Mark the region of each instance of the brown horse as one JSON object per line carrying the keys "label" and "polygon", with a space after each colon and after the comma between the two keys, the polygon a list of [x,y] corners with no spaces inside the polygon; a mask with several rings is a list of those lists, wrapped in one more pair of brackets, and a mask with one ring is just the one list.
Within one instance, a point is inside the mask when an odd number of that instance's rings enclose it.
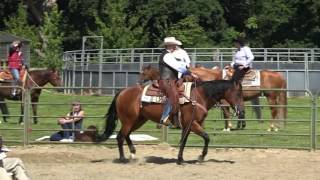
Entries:
{"label": "brown horse", "polygon": [[[49,83],[54,86],[62,86],[62,82],[60,77],[57,71],[55,70],[35,70],[28,72],[28,73],[24,87],[24,88],[41,87],[45,86],[48,82]],[[0,100],[3,99],[3,103],[4,103],[4,99],[15,100],[21,100],[22,98],[22,91],[18,91],[20,92],[15,96],[14,97],[11,95],[12,89],[11,87],[7,87],[1,88],[1,86],[6,86],[12,86],[12,82],[4,81],[0,83],[1,84],[0,89]],[[39,97],[41,93],[41,89],[32,89],[31,94],[31,100],[32,104],[33,114],[34,115],[33,120],[35,124],[38,122],[37,117],[37,104],[39,100]],[[23,106],[21,106],[21,115],[19,122],[20,124],[23,120]],[[3,111],[1,112],[5,115],[3,116],[8,115],[8,112]]]}
{"label": "brown horse", "polygon": [[[244,110],[242,93],[240,80],[244,74],[242,71],[237,71],[231,80],[223,80],[203,82],[198,86],[192,88],[191,95],[191,99],[197,102],[189,102],[180,106],[181,114],[182,135],[180,142],[180,148],[177,163],[181,164],[183,160],[183,152],[190,130],[204,139],[204,147],[202,153],[199,157],[200,161],[204,160],[207,153],[209,141],[209,137],[202,127],[203,122],[207,115],[207,111],[216,104],[219,100],[224,99],[229,103],[239,117],[240,119],[244,114]],[[147,120],[151,120],[159,124],[163,109],[163,104],[151,103],[142,103],[140,99],[143,90],[143,86],[137,85],[136,86],[127,88],[118,93],[114,98],[106,116],[106,124],[104,133],[98,137],[100,142],[108,139],[115,129],[118,118],[119,117],[122,126],[117,136],[118,145],[121,162],[128,162],[124,155],[123,144],[125,139],[133,157],[136,151],[130,138],[131,133],[142,126]]]}
{"label": "brown horse", "polygon": [[[259,105],[259,99],[258,97],[262,94],[266,96],[268,101],[269,105],[287,105],[287,100],[286,93],[282,91],[270,90],[266,89],[286,89],[286,81],[281,73],[267,70],[262,70],[260,75],[260,79],[261,85],[259,88],[253,87],[244,87],[243,90],[245,90],[243,93],[244,100],[246,101],[250,100],[253,105]],[[200,67],[192,67],[189,69],[193,74],[197,76],[200,81],[205,81],[218,80],[222,79],[222,70],[217,67],[210,69],[204,67],[198,66]],[[271,106],[271,111],[272,119],[270,122],[270,128],[267,130],[273,130],[277,131],[279,128],[274,126],[275,119],[281,119],[285,120],[287,115],[287,111],[285,107],[279,107],[279,108]],[[159,70],[151,66],[145,66],[140,73],[140,82],[148,80],[154,80],[159,79]],[[225,124],[225,129],[223,130],[229,131],[232,126],[231,122],[229,121],[231,114],[227,105],[225,101],[223,100],[220,102],[225,105],[222,108],[225,119],[228,119]],[[257,119],[261,119],[261,109],[255,106],[253,108],[256,113]],[[242,129],[245,125],[245,121],[238,121],[238,128]],[[264,89],[266,90],[259,90]]]}
{"label": "brown horse", "polygon": [[[276,72],[268,70],[261,70],[260,73],[260,83],[261,83],[260,87],[243,87],[243,93],[244,101],[250,100],[254,98],[256,98],[263,94],[267,99],[269,105],[270,105],[272,120],[271,118],[270,125],[268,131],[278,131],[279,125],[276,121],[276,119],[281,119],[279,120],[285,121],[287,117],[287,108],[284,106],[287,105],[287,96],[285,91],[277,91],[282,89],[282,90],[287,88],[286,80],[280,72]],[[234,71],[234,69],[230,67],[226,67],[227,71],[231,76]],[[226,118],[230,117],[230,113],[226,114],[230,111],[224,111],[225,113],[224,114]],[[280,105],[280,107],[275,107],[278,105]],[[273,89],[278,89],[276,90],[271,90]],[[267,89],[272,89],[270,90]],[[228,125],[229,127],[229,122]]]}

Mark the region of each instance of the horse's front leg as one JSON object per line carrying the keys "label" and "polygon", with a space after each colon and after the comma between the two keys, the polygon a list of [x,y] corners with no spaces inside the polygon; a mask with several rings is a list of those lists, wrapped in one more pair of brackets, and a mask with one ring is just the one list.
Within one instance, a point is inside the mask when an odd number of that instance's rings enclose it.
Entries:
{"label": "horse's front leg", "polygon": [[33,97],[32,100],[32,106],[33,116],[33,120],[34,124],[37,124],[38,123],[37,114],[37,104],[39,101],[39,97]]}
{"label": "horse's front leg", "polygon": [[207,154],[208,150],[208,147],[210,140],[209,136],[198,123],[193,123],[193,127],[192,125],[191,131],[198,135],[202,137],[204,141],[204,145],[202,153],[199,157],[198,159],[201,163],[202,162]]}
{"label": "horse's front leg", "polygon": [[188,137],[190,133],[190,129],[187,129],[187,127],[184,127],[182,133],[180,143],[180,147],[178,157],[177,164],[180,165],[182,164],[183,160],[183,153],[185,145],[187,141]]}
{"label": "horse's front leg", "polygon": [[229,106],[222,106],[221,109],[222,109],[225,122],[225,126],[223,130],[224,131],[230,131],[232,127],[232,124],[230,119],[231,115]]}
{"label": "horse's front leg", "polygon": [[23,122],[24,112],[24,105],[22,102],[20,108],[21,106],[21,114],[19,120],[19,124],[25,123]]}

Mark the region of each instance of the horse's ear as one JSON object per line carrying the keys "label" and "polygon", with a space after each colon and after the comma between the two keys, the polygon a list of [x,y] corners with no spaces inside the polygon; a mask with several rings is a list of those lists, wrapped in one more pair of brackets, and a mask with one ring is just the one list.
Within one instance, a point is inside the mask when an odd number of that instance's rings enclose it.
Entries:
{"label": "horse's ear", "polygon": [[148,69],[150,69],[152,66],[150,64],[145,67]]}
{"label": "horse's ear", "polygon": [[53,74],[57,74],[57,70],[54,68],[49,68],[47,69],[53,73]]}

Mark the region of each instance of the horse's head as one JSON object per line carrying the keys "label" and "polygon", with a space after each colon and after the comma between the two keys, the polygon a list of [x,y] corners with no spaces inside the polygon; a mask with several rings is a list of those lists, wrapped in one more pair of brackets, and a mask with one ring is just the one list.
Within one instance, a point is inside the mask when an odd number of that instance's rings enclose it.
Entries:
{"label": "horse's head", "polygon": [[[59,72],[57,70],[51,69],[53,70],[48,70],[50,71],[49,76],[48,78],[49,82],[52,86],[59,87],[63,86],[63,84],[60,75],[59,77]],[[56,90],[59,92],[61,92],[64,90],[60,88]]]}
{"label": "horse's head", "polygon": [[142,84],[147,81],[152,80],[158,80],[160,76],[159,71],[159,70],[155,68],[150,65],[142,67],[139,77],[139,83]]}

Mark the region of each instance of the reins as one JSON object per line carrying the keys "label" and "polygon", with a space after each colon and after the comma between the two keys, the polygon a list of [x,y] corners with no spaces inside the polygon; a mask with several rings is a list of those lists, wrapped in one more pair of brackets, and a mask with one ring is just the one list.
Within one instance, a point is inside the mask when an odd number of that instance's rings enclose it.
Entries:
{"label": "reins", "polygon": [[[192,113],[191,120],[188,125],[186,130],[181,133],[183,133],[182,136],[181,140],[179,144],[180,144],[185,141],[186,137],[187,139],[188,132],[191,128],[193,121],[194,123],[195,117],[194,117],[195,115],[195,110],[197,103],[196,105],[197,101],[196,103],[197,99],[196,98],[197,98],[195,94],[195,100],[193,102],[190,97],[190,99],[188,98],[184,95],[184,97],[188,99],[192,104]],[[198,87],[196,85],[196,80],[194,82],[195,86],[194,88]],[[194,94],[196,93],[192,93]],[[196,89],[195,90],[196,92]]]}

